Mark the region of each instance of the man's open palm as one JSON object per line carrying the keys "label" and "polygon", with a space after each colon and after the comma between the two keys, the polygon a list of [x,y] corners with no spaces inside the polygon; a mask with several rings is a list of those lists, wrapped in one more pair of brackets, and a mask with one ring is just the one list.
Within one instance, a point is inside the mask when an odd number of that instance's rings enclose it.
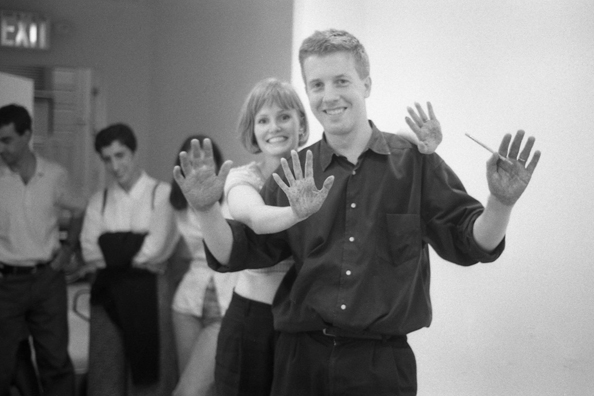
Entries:
{"label": "man's open palm", "polygon": [[305,173],[305,178],[302,173],[300,162],[297,152],[293,150],[291,153],[292,158],[294,175],[293,175],[285,158],[281,158],[281,164],[288,182],[288,186],[276,173],[272,174],[274,179],[287,196],[290,204],[294,212],[299,219],[304,219],[315,213],[320,209],[326,198],[334,181],[334,176],[330,176],[325,180],[321,191],[316,188],[313,176],[313,154],[308,150],[306,154]]}

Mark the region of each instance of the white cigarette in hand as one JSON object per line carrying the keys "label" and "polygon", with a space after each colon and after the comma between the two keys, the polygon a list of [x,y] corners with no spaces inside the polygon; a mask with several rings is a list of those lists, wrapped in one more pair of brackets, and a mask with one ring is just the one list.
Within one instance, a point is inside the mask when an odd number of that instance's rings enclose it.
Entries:
{"label": "white cigarette in hand", "polygon": [[495,154],[497,154],[501,160],[506,162],[510,164],[511,165],[513,165],[513,163],[507,158],[503,156],[497,152],[490,148],[467,133],[465,133],[465,135],[487,150],[492,153]]}

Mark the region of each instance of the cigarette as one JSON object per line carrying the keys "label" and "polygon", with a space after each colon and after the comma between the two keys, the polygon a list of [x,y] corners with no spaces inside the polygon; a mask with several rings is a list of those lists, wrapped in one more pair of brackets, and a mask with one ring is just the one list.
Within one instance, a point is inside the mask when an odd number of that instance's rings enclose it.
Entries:
{"label": "cigarette", "polygon": [[490,148],[467,133],[465,133],[465,135],[487,150],[492,153],[495,154],[497,154],[501,160],[506,162],[510,164],[511,165],[513,165],[513,163],[507,158],[503,156],[497,152]]}

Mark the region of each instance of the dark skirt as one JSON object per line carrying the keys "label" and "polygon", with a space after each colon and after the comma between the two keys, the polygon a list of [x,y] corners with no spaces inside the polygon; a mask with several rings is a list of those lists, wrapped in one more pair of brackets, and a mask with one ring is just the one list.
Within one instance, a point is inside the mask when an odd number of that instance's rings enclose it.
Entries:
{"label": "dark skirt", "polygon": [[271,305],[247,299],[234,293],[221,325],[217,346],[215,372],[215,382],[218,396],[229,396],[252,395],[256,396],[269,395],[271,389],[273,374],[274,351],[277,334],[274,330]]}

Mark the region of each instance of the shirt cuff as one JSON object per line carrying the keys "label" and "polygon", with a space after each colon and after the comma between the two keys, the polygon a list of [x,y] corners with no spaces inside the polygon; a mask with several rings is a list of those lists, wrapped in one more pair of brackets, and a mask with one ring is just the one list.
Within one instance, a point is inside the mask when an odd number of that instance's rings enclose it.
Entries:
{"label": "shirt cuff", "polygon": [[245,262],[245,258],[247,254],[247,241],[244,229],[245,225],[235,220],[226,219],[231,228],[233,237],[233,241],[229,264],[222,264],[213,256],[205,242],[203,241],[208,266],[215,271],[224,273],[227,272],[233,272],[242,270],[247,268],[243,265]]}

